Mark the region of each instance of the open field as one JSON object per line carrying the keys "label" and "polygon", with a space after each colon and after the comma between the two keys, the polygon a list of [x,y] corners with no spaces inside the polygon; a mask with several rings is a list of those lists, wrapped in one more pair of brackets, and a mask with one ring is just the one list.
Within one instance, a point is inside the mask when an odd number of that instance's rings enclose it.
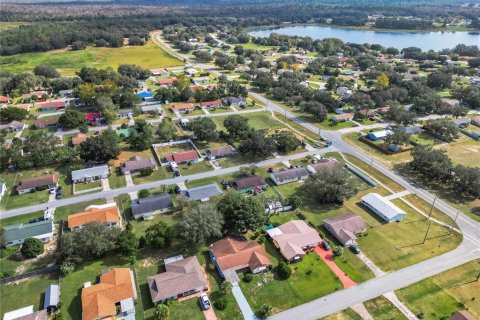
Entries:
{"label": "open field", "polygon": [[374,299],[364,302],[366,308],[375,320],[388,320],[392,319],[399,320],[406,320],[407,318],[389,301],[385,297],[381,296]]}
{"label": "open field", "polygon": [[461,133],[459,139],[447,144],[442,144],[435,147],[436,148],[446,150],[448,155],[452,160],[454,164],[461,164],[465,166],[474,167],[480,167],[480,141],[476,141],[469,137]]}
{"label": "open field", "polygon": [[35,310],[39,310],[43,309],[44,294],[47,287],[51,284],[58,284],[58,275],[54,274],[47,274],[49,275],[36,276],[25,281],[21,281],[18,283],[13,283],[6,285],[0,285],[0,314],[3,319],[4,313],[26,306],[33,305]]}
{"label": "open field", "polygon": [[349,308],[340,312],[333,314],[327,317],[320,319],[323,320],[360,320],[362,319],[356,312]]}
{"label": "open field", "polygon": [[56,69],[64,76],[74,75],[76,71],[85,66],[100,68],[113,67],[115,70],[121,64],[137,64],[144,68],[150,68],[169,67],[183,65],[182,62],[174,58],[157,46],[151,40],[144,46],[136,46],[116,48],[106,48],[88,47],[84,50],[74,51],[63,49],[46,52],[20,54],[9,56],[0,57],[0,67],[5,71],[19,72],[32,71],[35,66],[40,65],[48,65]]}
{"label": "open field", "polygon": [[478,302],[480,299],[480,282],[478,278],[480,267],[480,260],[475,260],[463,265],[430,278],[426,279],[402,289],[396,291],[399,298],[417,315],[422,314],[424,319],[428,320],[445,319],[451,316],[454,312],[467,309],[475,318],[480,318],[480,305]]}

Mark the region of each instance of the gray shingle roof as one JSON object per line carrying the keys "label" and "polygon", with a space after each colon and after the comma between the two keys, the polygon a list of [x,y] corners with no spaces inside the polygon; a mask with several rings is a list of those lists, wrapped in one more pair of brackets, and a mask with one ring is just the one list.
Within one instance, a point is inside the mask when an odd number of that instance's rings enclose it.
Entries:
{"label": "gray shingle roof", "polygon": [[132,202],[131,209],[133,215],[137,215],[145,213],[169,208],[173,206],[171,198],[169,194],[163,193],[150,197],[137,199]]}
{"label": "gray shingle roof", "polygon": [[306,168],[301,167],[299,168],[294,168],[283,171],[281,171],[273,173],[273,175],[279,182],[288,181],[294,179],[302,179],[308,177],[309,174]]}
{"label": "gray shingle roof", "polygon": [[222,194],[222,191],[216,183],[189,189],[184,192],[185,198],[189,201],[200,200],[212,197],[217,195]]}
{"label": "gray shingle roof", "polygon": [[104,165],[100,166],[97,166],[89,168],[78,170],[72,171],[71,176],[72,174],[72,179],[73,181],[80,180],[86,178],[90,178],[97,177],[109,174],[109,170],[108,165]]}
{"label": "gray shingle roof", "polygon": [[11,242],[19,240],[33,237],[53,232],[53,220],[39,221],[41,222],[23,224],[19,224],[7,226],[4,229],[4,236],[6,243]]}

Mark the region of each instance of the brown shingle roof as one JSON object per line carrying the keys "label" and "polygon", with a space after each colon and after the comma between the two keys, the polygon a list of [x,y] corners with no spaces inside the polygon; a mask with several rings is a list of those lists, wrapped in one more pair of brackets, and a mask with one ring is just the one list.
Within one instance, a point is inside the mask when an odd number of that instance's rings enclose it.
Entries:
{"label": "brown shingle roof", "polygon": [[235,152],[235,149],[230,145],[224,145],[226,146],[221,146],[207,149],[206,151],[207,155],[216,157],[219,156],[223,156]]}
{"label": "brown shingle roof", "polygon": [[57,184],[58,182],[59,176],[58,174],[54,174],[52,175],[45,175],[43,176],[30,178],[22,179],[16,189],[19,190],[31,189],[50,185]]}
{"label": "brown shingle roof", "polygon": [[127,161],[122,164],[120,169],[123,174],[126,172],[130,172],[143,169],[146,168],[150,168],[154,169],[156,166],[152,159],[145,159],[139,156],[134,156]]}
{"label": "brown shingle roof", "polygon": [[245,239],[239,238],[227,237],[210,245],[210,249],[213,253],[221,270],[236,269],[247,267],[254,269],[263,266],[272,265],[262,245],[255,241],[246,241]]}
{"label": "brown shingle roof", "polygon": [[243,177],[236,180],[234,182],[237,188],[237,190],[241,190],[245,189],[258,187],[266,185],[266,182],[260,177],[256,175],[252,175],[252,176]]}
{"label": "brown shingle roof", "polygon": [[74,214],[68,216],[68,228],[73,228],[81,226],[91,222],[108,223],[119,222],[120,220],[119,210],[117,206],[110,206],[103,208],[98,208],[94,207],[80,213]]}
{"label": "brown shingle roof", "polygon": [[166,272],[155,275],[148,278],[148,284],[153,304],[171,297],[175,297],[183,293],[200,288],[206,288],[208,284],[205,274],[195,256],[176,261],[165,265]]}
{"label": "brown shingle roof", "polygon": [[314,168],[317,172],[324,169],[329,168],[333,168],[341,166],[340,162],[337,160],[333,158],[328,158],[326,159],[321,159],[317,161],[318,162],[310,165],[310,166]]}
{"label": "brown shingle roof", "polygon": [[133,281],[130,270],[129,268],[115,268],[100,275],[100,283],[86,288],[82,289],[81,299],[82,303],[82,319],[85,320],[102,319],[106,317],[113,317],[116,313],[115,303],[125,299],[135,297],[135,292],[133,286]]}
{"label": "brown shingle roof", "polygon": [[58,124],[58,118],[56,117],[50,118],[50,117],[48,118],[40,118],[36,120],[35,121],[35,126],[38,128],[46,127],[47,126],[54,125]]}
{"label": "brown shingle roof", "polygon": [[170,105],[170,109],[176,111],[193,110],[194,109],[194,105],[191,103],[175,103]]}
{"label": "brown shingle roof", "polygon": [[291,260],[296,256],[306,254],[302,248],[312,245],[317,245],[322,241],[316,230],[311,227],[303,220],[292,220],[279,226],[278,228],[282,233],[272,236],[272,237],[279,247],[282,254],[286,259]]}
{"label": "brown shingle roof", "polygon": [[87,135],[80,133],[79,133],[72,137],[72,145],[77,145],[87,140]]}
{"label": "brown shingle roof", "polygon": [[361,217],[356,215],[352,213],[347,213],[324,221],[325,226],[343,245],[348,241],[352,240],[356,240],[355,234],[361,233],[365,230],[367,226]]}

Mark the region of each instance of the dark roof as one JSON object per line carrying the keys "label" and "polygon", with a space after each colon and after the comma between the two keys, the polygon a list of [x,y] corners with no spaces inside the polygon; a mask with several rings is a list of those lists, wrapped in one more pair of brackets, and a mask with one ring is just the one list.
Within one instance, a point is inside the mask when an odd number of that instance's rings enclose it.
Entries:
{"label": "dark roof", "polygon": [[308,170],[302,167],[298,167],[300,168],[294,168],[283,171],[276,172],[272,174],[279,182],[282,182],[286,180],[299,179],[301,179],[308,176],[309,172],[308,174]]}
{"label": "dark roof", "polygon": [[41,187],[58,183],[59,178],[58,174],[55,174],[51,175],[46,175],[37,177],[29,178],[22,179],[16,189],[19,190],[31,189]]}
{"label": "dark roof", "polygon": [[209,198],[218,195],[222,194],[222,191],[216,183],[189,189],[184,192],[185,198],[189,201],[200,200]]}
{"label": "dark roof", "polygon": [[230,145],[224,145],[226,146],[221,146],[207,149],[206,152],[208,156],[221,156],[230,154],[235,153],[235,149]]}
{"label": "dark roof", "polygon": [[144,198],[140,198],[133,201],[131,207],[132,212],[133,216],[145,213],[163,209],[170,208],[173,206],[171,198],[169,194],[163,193],[150,197]]}
{"label": "dark roof", "polygon": [[238,190],[248,189],[257,187],[258,186],[262,186],[266,185],[266,182],[260,177],[256,175],[252,175],[252,176],[243,177],[236,180],[234,182]]}
{"label": "dark roof", "polygon": [[46,220],[33,223],[19,224],[7,226],[4,229],[4,236],[6,243],[24,239],[42,235],[53,232],[53,220]]}

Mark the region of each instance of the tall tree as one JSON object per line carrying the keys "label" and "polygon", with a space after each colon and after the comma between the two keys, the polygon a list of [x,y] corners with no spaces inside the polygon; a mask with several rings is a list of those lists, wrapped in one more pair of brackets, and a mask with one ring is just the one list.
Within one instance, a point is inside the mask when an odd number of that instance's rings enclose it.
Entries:
{"label": "tall tree", "polygon": [[211,118],[203,117],[198,117],[200,118],[195,118],[190,122],[190,126],[195,136],[198,140],[205,141],[210,141],[218,139],[218,133],[216,127],[216,125]]}
{"label": "tall tree", "polygon": [[133,149],[138,150],[145,150],[149,148],[152,144],[154,140],[155,131],[151,124],[148,123],[144,120],[137,120],[133,129],[128,138],[128,141]]}
{"label": "tall tree", "polygon": [[223,216],[212,203],[200,203],[202,204],[195,205],[189,208],[183,215],[179,223],[179,235],[188,241],[195,243],[205,243],[205,241],[213,237],[220,237],[222,234],[222,229],[224,221]]}
{"label": "tall tree", "polygon": [[103,131],[100,135],[87,138],[88,139],[80,144],[80,156],[84,161],[89,162],[105,163],[113,159],[117,159],[120,153],[120,149],[118,144],[118,140],[115,133],[112,129],[108,129]]}
{"label": "tall tree", "polygon": [[267,217],[265,213],[265,205],[259,197],[244,197],[243,195],[236,193],[227,193],[218,203],[217,207],[219,212],[224,215],[225,223],[225,227],[229,230],[235,233],[243,233],[249,230],[256,230],[267,222]]}
{"label": "tall tree", "polygon": [[411,152],[413,159],[409,164],[412,169],[416,170],[420,173],[425,177],[434,181],[440,181],[444,182],[448,181],[451,177],[452,163],[451,159],[448,157],[445,150],[440,150],[434,149],[430,146],[417,146]]}
{"label": "tall tree", "polygon": [[357,183],[346,169],[340,168],[336,168],[334,169],[325,169],[318,172],[317,175],[310,177],[305,183],[304,188],[308,195],[314,200],[320,203],[343,203],[345,199],[351,198],[357,192]]}
{"label": "tall tree", "polygon": [[245,138],[250,130],[250,127],[248,123],[248,119],[239,115],[234,114],[236,115],[230,115],[225,118],[223,122],[224,127],[226,128],[229,135],[232,139],[241,139]]}
{"label": "tall tree", "polygon": [[177,130],[175,125],[171,120],[170,118],[163,118],[161,123],[159,125],[156,132],[161,142],[165,142],[176,139],[176,130]]}
{"label": "tall tree", "polygon": [[75,128],[86,122],[85,117],[85,116],[82,112],[75,110],[67,110],[66,112],[59,117],[58,122],[61,127],[65,129],[70,129]]}

